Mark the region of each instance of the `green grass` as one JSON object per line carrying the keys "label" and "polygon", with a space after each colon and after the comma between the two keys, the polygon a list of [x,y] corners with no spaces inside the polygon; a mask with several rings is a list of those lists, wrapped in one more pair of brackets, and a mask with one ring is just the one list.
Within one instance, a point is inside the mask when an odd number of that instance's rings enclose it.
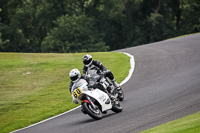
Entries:
{"label": "green grass", "polygon": [[[72,103],[72,99],[68,88],[70,81],[68,74],[70,70],[74,68],[78,68],[82,72],[83,65],[82,61],[82,57],[85,53],[64,54],[60,54],[48,53],[44,54],[36,53],[38,54],[30,53],[0,53],[0,120],[0,132],[5,133],[19,129],[64,112],[78,106]],[[97,53],[90,53],[94,59],[100,60],[109,70],[113,71],[115,77],[119,83],[127,76],[130,67],[129,62],[129,57],[123,54],[114,52],[106,52],[102,53],[101,52]]]}
{"label": "green grass", "polygon": [[169,122],[157,127],[155,127],[151,129],[141,132],[142,133],[200,133],[200,112],[196,112],[198,113],[192,114],[190,115],[174,121]]}
{"label": "green grass", "polygon": [[179,38],[192,35],[199,34],[200,32],[196,33],[195,33],[183,35],[172,38],[166,39],[167,40],[178,38]]}

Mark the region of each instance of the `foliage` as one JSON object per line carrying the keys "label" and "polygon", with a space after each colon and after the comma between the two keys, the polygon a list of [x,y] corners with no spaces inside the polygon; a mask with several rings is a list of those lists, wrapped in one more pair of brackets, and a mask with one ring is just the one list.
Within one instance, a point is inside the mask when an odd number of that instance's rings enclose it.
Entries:
{"label": "foliage", "polygon": [[103,41],[101,37],[102,35],[95,30],[93,25],[93,20],[90,18],[88,18],[84,15],[74,16],[76,15],[70,16],[66,15],[59,18],[56,22],[58,26],[53,29],[52,30],[44,40],[42,44],[42,51],[45,52],[68,52],[66,53],[73,52],[82,52],[101,51],[107,51],[108,47],[109,46],[105,46],[105,42]]}
{"label": "foliage", "polygon": [[98,51],[116,50],[117,49],[149,43],[185,34],[195,33],[200,31],[200,0],[175,0],[171,1],[163,0],[102,0],[61,0],[57,1],[53,0],[45,0],[41,1],[37,0],[2,0],[0,3],[0,28],[1,38],[0,51],[17,52],[75,52]]}

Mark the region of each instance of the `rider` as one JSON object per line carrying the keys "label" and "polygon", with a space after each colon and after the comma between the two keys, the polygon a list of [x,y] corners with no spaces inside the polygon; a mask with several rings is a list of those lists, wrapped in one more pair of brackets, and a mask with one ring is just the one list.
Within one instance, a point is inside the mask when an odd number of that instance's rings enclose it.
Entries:
{"label": "rider", "polygon": [[112,82],[116,89],[117,87],[117,90],[120,86],[115,79],[113,73],[104,66],[103,65],[99,60],[92,60],[92,56],[88,54],[87,54],[83,56],[83,64],[84,62],[83,73],[86,74],[87,74],[88,71],[93,69],[97,69],[95,70],[105,73],[105,76],[109,78]]}
{"label": "rider", "polygon": [[[71,92],[72,94],[72,89],[73,85],[79,81],[81,79],[85,79],[88,83],[88,78],[90,78],[86,75],[85,74],[81,75],[80,71],[77,69],[73,69],[69,72],[69,76],[71,80],[69,87],[70,94]],[[79,102],[77,99],[72,96],[73,98],[72,102],[76,104],[80,103]],[[86,113],[82,107],[81,111],[85,114],[86,114]],[[102,113],[106,114],[108,112],[106,111],[102,112]],[[88,89],[89,87],[91,85],[88,85]],[[104,88],[103,90],[105,90]]]}
{"label": "rider", "polygon": [[[71,92],[72,90],[71,91],[73,84],[77,82],[81,79],[85,79],[85,75],[81,75],[80,71],[77,69],[73,69],[69,72],[69,76],[71,80],[69,87],[70,94],[71,93],[73,92]],[[78,100],[73,98],[73,103],[78,104]]]}
{"label": "rider", "polygon": [[[71,80],[69,87],[70,94],[71,92],[72,94],[72,89],[73,85],[79,81],[81,79],[85,79],[88,83],[89,76],[84,74],[82,76],[79,70],[75,68],[76,69],[72,69],[69,73],[69,76]],[[99,84],[100,86],[97,87],[103,91],[107,91],[106,90],[103,86],[103,84],[101,87],[101,84]],[[78,100],[73,97],[73,98],[72,102],[76,104],[80,103],[79,102]],[[95,86],[92,86],[88,85],[88,88],[93,87]],[[82,111],[84,114],[83,108]]]}

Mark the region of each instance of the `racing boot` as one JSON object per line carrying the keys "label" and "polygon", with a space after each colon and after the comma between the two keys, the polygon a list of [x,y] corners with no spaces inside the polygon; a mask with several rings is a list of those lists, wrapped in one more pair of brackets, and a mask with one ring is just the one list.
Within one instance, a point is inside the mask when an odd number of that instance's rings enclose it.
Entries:
{"label": "racing boot", "polygon": [[114,78],[112,81],[112,82],[119,95],[122,95],[121,87],[120,86]]}

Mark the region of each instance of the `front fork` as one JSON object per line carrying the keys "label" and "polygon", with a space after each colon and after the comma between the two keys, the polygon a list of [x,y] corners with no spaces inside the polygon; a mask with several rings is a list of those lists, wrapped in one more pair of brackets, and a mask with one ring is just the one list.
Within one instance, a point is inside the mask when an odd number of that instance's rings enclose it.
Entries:
{"label": "front fork", "polygon": [[95,104],[94,104],[89,96],[86,96],[86,99],[88,99],[81,102],[89,102],[87,103],[91,104],[92,108],[96,109],[96,108]]}

